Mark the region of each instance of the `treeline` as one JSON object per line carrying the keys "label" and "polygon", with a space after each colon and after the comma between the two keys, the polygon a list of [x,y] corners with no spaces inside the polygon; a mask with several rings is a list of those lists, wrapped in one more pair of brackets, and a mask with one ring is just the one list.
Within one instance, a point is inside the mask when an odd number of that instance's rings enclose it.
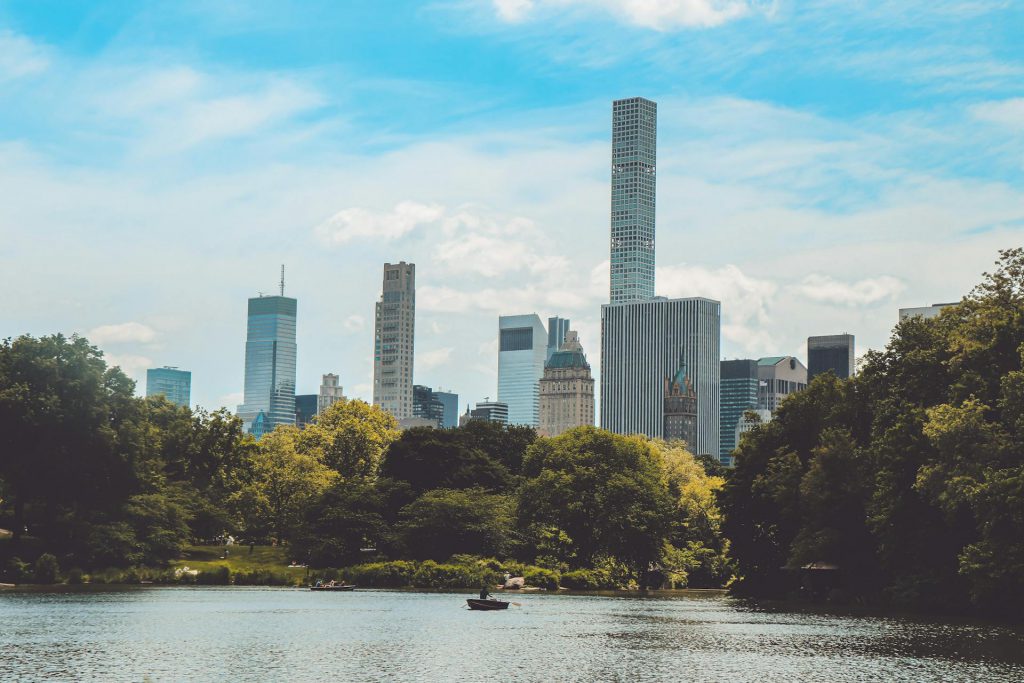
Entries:
{"label": "treeline", "polygon": [[1003,251],[996,268],[958,305],[945,309],[937,319],[910,318],[898,324],[886,349],[868,353],[857,377],[842,382],[829,375],[816,378],[806,391],[786,400],[772,422],[746,435],[738,450],[735,470],[722,491],[725,531],[738,567],[737,591],[752,595],[781,597],[815,590],[833,598],[912,607],[1020,616],[1024,602],[1024,249]]}
{"label": "treeline", "polygon": [[285,545],[290,558],[318,567],[355,567],[369,585],[408,579],[412,585],[446,585],[462,575],[489,576],[500,569],[532,572],[535,583],[598,587],[630,585],[721,586],[732,575],[715,495],[723,482],[680,446],[583,427],[554,439],[539,438],[532,429],[477,422],[452,430],[414,429],[400,433],[392,416],[361,401],[341,401],[304,428],[281,427],[258,442],[242,432],[240,422],[224,410],[209,413],[176,407],[161,398],[136,398],[132,381],[83,338],[56,336],[7,340],[0,345],[0,526],[14,531],[14,537],[0,542],[0,569],[24,579],[38,556],[53,557],[60,566],[99,575],[105,568],[160,567],[180,556],[185,546],[234,535],[240,543]]}

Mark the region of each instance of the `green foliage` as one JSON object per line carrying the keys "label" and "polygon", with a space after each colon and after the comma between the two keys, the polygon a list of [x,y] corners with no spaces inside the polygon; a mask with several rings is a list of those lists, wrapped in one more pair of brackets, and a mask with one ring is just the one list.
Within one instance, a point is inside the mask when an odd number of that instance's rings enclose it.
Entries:
{"label": "green foliage", "polygon": [[549,590],[557,590],[559,586],[560,576],[559,572],[544,568],[538,567],[530,567],[525,570],[524,577],[527,586],[532,586],[542,588]]}
{"label": "green foliage", "polygon": [[381,562],[358,565],[345,569],[344,575],[347,580],[360,586],[383,588],[394,588],[410,586],[417,568],[416,562],[400,561]]}
{"label": "green foliage", "polygon": [[322,413],[302,431],[299,437],[299,449],[302,453],[310,455],[337,472],[345,479],[372,479],[377,476],[383,456],[389,446],[399,435],[395,418],[382,409],[359,400],[340,400]]}
{"label": "green foliage", "polygon": [[485,555],[503,555],[508,544],[508,534],[512,526],[512,501],[509,496],[489,493],[481,489],[454,490],[438,489],[426,493],[402,509],[399,522],[395,531],[397,543],[410,558],[442,560],[458,553]]}
{"label": "green foliage", "polygon": [[839,564],[844,590],[854,596],[905,605],[1017,615],[1024,609],[1024,374],[1024,249],[1002,251],[996,269],[958,305],[944,309],[939,318],[901,320],[884,352],[869,352],[858,377],[841,382],[829,377],[816,378],[807,391],[786,400],[772,422],[752,431],[740,444],[736,468],[722,492],[726,531],[741,574],[740,589],[757,594],[779,594],[794,585],[779,568],[796,568],[814,560]]}
{"label": "green foliage", "polygon": [[58,582],[59,578],[59,565],[56,557],[49,553],[44,553],[38,557],[33,567],[32,579],[34,583],[45,584],[53,584]]}
{"label": "green foliage", "polygon": [[416,428],[405,431],[388,449],[382,468],[382,475],[400,481],[407,482],[417,494],[434,489],[455,489],[480,488],[490,491],[500,491],[508,488],[511,481],[509,469],[499,460],[486,452],[470,438],[470,434],[459,429],[441,430],[426,428]]}
{"label": "green foliage", "polygon": [[70,585],[78,585],[84,583],[84,573],[81,568],[75,567],[68,571],[65,578],[66,582]]}
{"label": "green foliage", "polygon": [[22,583],[30,581],[32,576],[32,565],[22,560],[19,557],[15,556],[9,559],[3,569],[2,579],[6,583]]}

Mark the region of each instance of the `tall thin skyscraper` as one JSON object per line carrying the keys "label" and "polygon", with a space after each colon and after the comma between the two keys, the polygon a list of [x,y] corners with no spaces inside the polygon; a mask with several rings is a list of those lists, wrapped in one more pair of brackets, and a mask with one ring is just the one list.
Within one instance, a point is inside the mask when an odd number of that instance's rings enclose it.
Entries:
{"label": "tall thin skyscraper", "polygon": [[614,304],[651,299],[655,294],[654,281],[655,267],[656,143],[657,107],[655,102],[637,97],[613,101],[611,186],[610,303]]}
{"label": "tall thin skyscraper", "polygon": [[721,373],[720,424],[720,462],[729,467],[732,463],[732,453],[736,447],[735,435],[737,423],[747,411],[756,409],[758,405],[758,390],[759,384],[758,361],[754,359],[741,359],[737,360],[723,360],[720,364]]}
{"label": "tall thin skyscraper", "polygon": [[681,365],[685,364],[691,387],[696,396],[696,418],[695,433],[690,448],[696,454],[719,455],[720,367],[720,302],[705,298],[669,299],[657,297],[648,301],[602,305],[601,388],[600,415],[601,427],[620,434],[640,433],[653,438],[664,438],[665,377],[674,377]]}
{"label": "tall thin skyscraper", "polygon": [[539,427],[539,383],[544,371],[544,366],[547,356],[547,333],[538,314],[499,316],[498,401],[508,405],[508,424]]}
{"label": "tall thin skyscraper", "polygon": [[552,355],[560,349],[565,340],[570,327],[570,320],[556,316],[548,318],[548,335],[546,360],[550,361]]}
{"label": "tall thin skyscraper", "polygon": [[375,308],[374,382],[373,403],[388,411],[399,420],[413,417],[413,387],[415,320],[415,265],[403,261],[397,264],[384,263],[382,294]]}
{"label": "tall thin skyscraper", "polygon": [[294,425],[296,417],[295,400],[296,370],[296,325],[297,299],[284,297],[283,269],[282,271],[281,295],[275,296],[260,296],[248,299],[248,315],[245,366],[244,403],[238,407],[238,416],[242,419],[245,430],[259,437],[280,425]]}
{"label": "tall thin skyscraper", "polygon": [[807,366],[808,382],[816,376],[831,371],[839,378],[848,378],[854,375],[855,365],[854,336],[849,334],[814,336],[808,338],[808,362]]}
{"label": "tall thin skyscraper", "polygon": [[170,402],[181,407],[188,407],[190,403],[190,393],[191,373],[171,366],[167,366],[160,368],[147,369],[146,397],[162,395]]}

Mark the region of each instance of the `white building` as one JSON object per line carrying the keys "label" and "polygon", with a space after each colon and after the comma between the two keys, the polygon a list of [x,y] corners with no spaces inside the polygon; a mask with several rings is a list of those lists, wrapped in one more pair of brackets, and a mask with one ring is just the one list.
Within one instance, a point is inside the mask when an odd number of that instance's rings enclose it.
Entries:
{"label": "white building", "polygon": [[937,303],[930,306],[903,308],[899,308],[899,319],[901,321],[910,317],[919,317],[928,319],[936,318],[944,308],[956,305],[958,303]]}
{"label": "white building", "polygon": [[651,300],[602,306],[601,382],[600,419],[601,427],[620,434],[640,433],[653,438],[663,438],[665,378],[673,376],[683,363],[687,368],[697,400],[697,419],[694,443],[690,445],[696,454],[719,455],[720,363],[720,302],[704,298],[668,299],[657,297]]}
{"label": "white building", "polygon": [[388,411],[399,420],[413,416],[413,374],[415,323],[415,265],[402,262],[398,264],[384,264],[382,294],[375,308],[374,376],[373,403]]}
{"label": "white building", "polygon": [[540,417],[539,432],[542,436],[555,437],[575,427],[587,425],[593,426],[595,413],[594,386],[591,370],[576,331],[569,330],[564,336],[564,344],[548,359],[540,385]]}
{"label": "white building", "polygon": [[339,376],[332,373],[328,373],[323,375],[317,399],[317,415],[321,414],[328,408],[338,401],[344,399],[343,387],[339,385]]}
{"label": "white building", "polygon": [[761,409],[754,409],[745,411],[738,421],[735,430],[735,443],[739,446],[742,434],[750,431],[762,424],[769,423],[772,419],[772,411]]}
{"label": "white building", "polygon": [[806,389],[808,381],[808,370],[797,358],[790,356],[775,356],[758,359],[758,377],[759,381],[758,398],[758,409],[774,412],[785,398],[789,395]]}
{"label": "white building", "polygon": [[543,375],[547,351],[547,332],[538,314],[499,316],[498,401],[508,405],[508,424],[539,427],[539,381]]}

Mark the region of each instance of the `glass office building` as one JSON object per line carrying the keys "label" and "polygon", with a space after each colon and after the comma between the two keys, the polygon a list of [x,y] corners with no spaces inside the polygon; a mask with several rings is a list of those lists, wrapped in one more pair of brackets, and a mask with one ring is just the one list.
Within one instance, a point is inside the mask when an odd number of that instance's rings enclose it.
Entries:
{"label": "glass office building", "polygon": [[746,411],[756,409],[758,405],[758,361],[754,359],[741,359],[739,360],[725,360],[720,362],[721,386],[720,411],[720,448],[719,459],[724,466],[733,465],[732,454],[736,447],[736,426]]}
{"label": "glass office building", "polygon": [[508,405],[508,424],[539,427],[540,410],[539,382],[543,375],[547,352],[547,332],[537,314],[500,316],[499,329],[498,402]]}
{"label": "glass office building", "polygon": [[550,361],[553,354],[559,350],[565,341],[570,328],[570,320],[556,316],[548,318],[548,336],[546,357],[546,361]]}
{"label": "glass office building", "polygon": [[442,428],[453,428],[458,426],[459,418],[459,397],[457,393],[442,391],[435,391],[434,396],[442,403],[443,407]]}
{"label": "glass office building", "polygon": [[375,307],[375,331],[373,403],[387,411],[400,420],[413,417],[413,388],[415,321],[415,265],[404,261],[397,264],[384,263],[381,296]]}
{"label": "glass office building", "polygon": [[295,399],[296,413],[296,426],[303,427],[311,423],[318,414],[318,394],[306,394],[304,395],[296,395]]}
{"label": "glass office building", "polygon": [[171,366],[167,366],[160,368],[147,369],[146,397],[162,395],[170,402],[181,407],[190,407],[190,393],[191,373]]}
{"label": "glass office building", "polygon": [[423,385],[413,385],[413,417],[421,418],[430,421],[434,426],[439,428],[443,426],[444,416],[444,405],[431,388]]}
{"label": "glass office building", "polygon": [[614,304],[649,299],[654,296],[655,258],[656,150],[657,104],[652,101],[639,97],[613,101],[611,183],[610,303]]}
{"label": "glass office building", "polygon": [[243,404],[238,407],[238,416],[243,420],[244,428],[255,435],[270,432],[279,425],[294,425],[296,418],[295,394],[296,376],[296,321],[297,299],[281,296],[260,296],[248,299],[248,318],[245,360],[245,376]]}
{"label": "glass office building", "polygon": [[654,438],[664,438],[664,419],[665,378],[673,376],[685,364],[696,399],[696,428],[691,448],[695,454],[720,455],[720,302],[705,298],[667,299],[659,297],[648,301],[601,306],[602,332],[600,394],[600,420],[602,428],[621,434],[642,434]]}
{"label": "glass office building", "polygon": [[853,376],[855,367],[854,348],[854,336],[849,334],[814,336],[808,338],[808,363],[807,368],[809,381],[818,375],[831,371],[839,378],[848,378]]}

